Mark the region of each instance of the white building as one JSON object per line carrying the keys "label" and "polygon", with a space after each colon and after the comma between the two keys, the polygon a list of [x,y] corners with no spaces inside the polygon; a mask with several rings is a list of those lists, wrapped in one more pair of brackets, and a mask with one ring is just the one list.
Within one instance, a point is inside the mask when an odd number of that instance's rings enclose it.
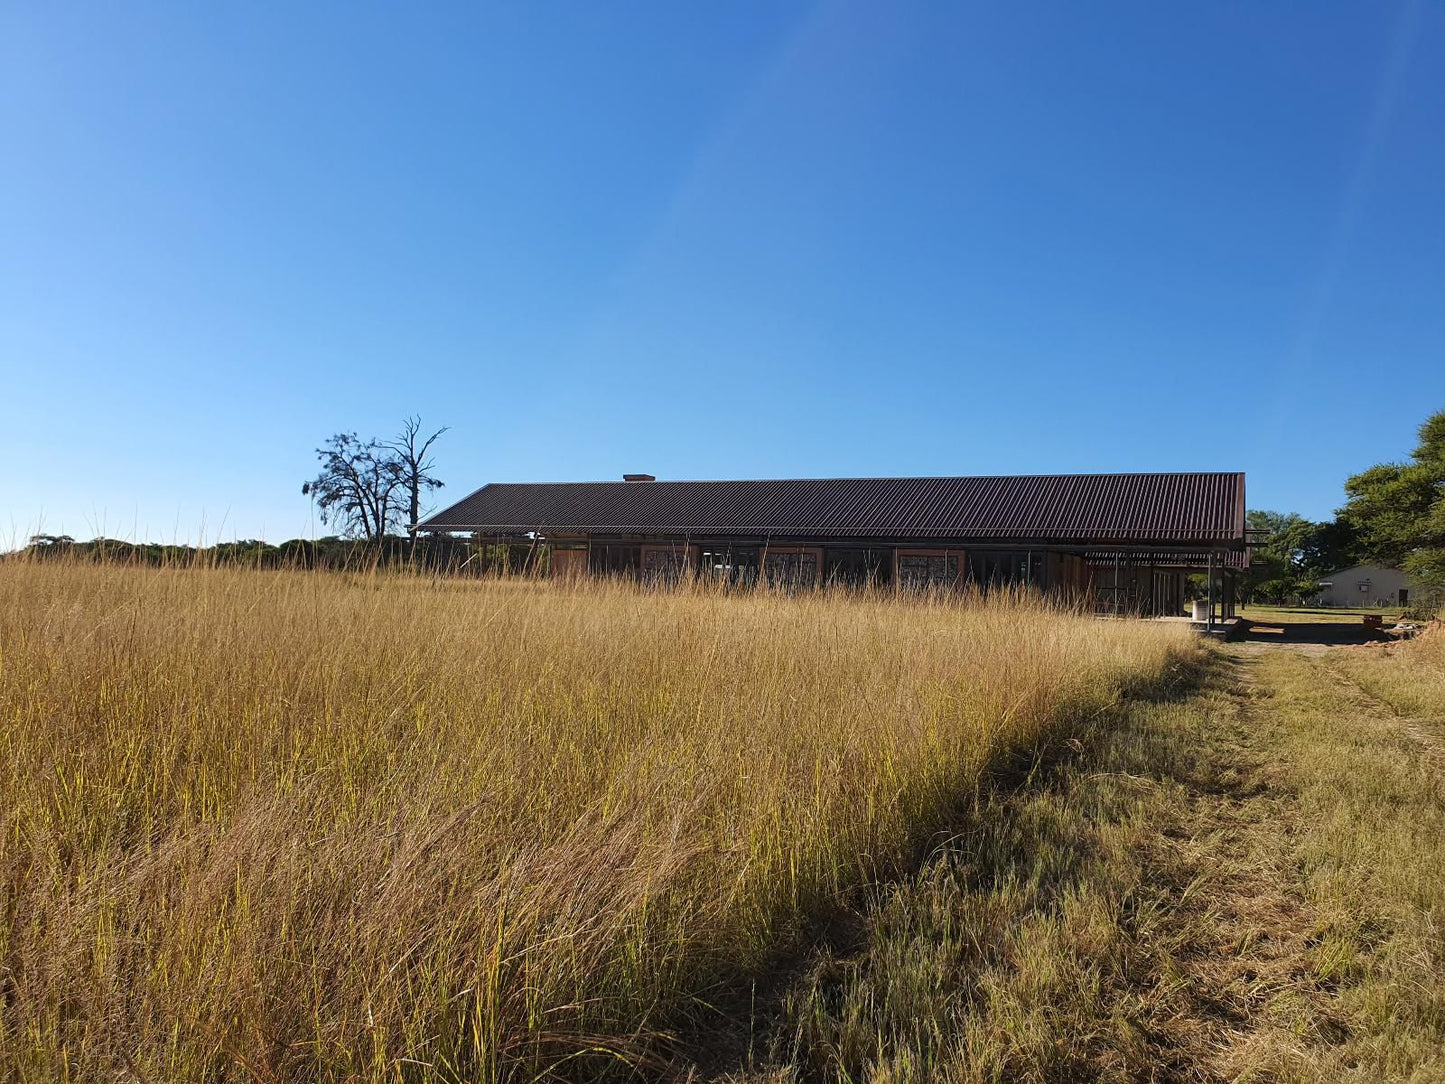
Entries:
{"label": "white building", "polygon": [[1403,571],[1374,565],[1359,565],[1335,571],[1320,578],[1320,590],[1311,600],[1312,605],[1327,607],[1345,607],[1349,608],[1406,606],[1416,599],[1418,587]]}

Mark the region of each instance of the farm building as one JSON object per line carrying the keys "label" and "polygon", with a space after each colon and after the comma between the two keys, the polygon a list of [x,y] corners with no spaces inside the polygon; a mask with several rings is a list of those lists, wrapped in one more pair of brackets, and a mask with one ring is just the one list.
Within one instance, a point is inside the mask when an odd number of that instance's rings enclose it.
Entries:
{"label": "farm building", "polygon": [[1335,571],[1320,578],[1318,593],[1307,601],[1312,605],[1326,607],[1388,607],[1409,605],[1413,596],[1418,602],[1419,594],[1418,586],[1406,573],[1398,569],[1375,565],[1359,565]]}
{"label": "farm building", "polygon": [[1206,571],[1220,601],[1231,596],[1229,581],[1247,563],[1244,476],[1240,473],[1152,473],[989,477],[657,481],[649,475],[628,475],[620,482],[489,484],[418,524],[421,533],[471,536],[476,542],[527,547],[553,575],[615,574],[665,581],[700,574],[744,585],[764,581],[801,586],[871,583],[909,588],[965,585],[1019,584],[1093,599],[1114,612],[1177,613],[1184,607],[1187,576]]}

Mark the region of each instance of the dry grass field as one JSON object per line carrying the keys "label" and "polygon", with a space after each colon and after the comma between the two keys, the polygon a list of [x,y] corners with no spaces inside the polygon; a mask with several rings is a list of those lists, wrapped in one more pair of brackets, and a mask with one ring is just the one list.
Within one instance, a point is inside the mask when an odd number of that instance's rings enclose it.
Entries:
{"label": "dry grass field", "polygon": [[686,1072],[690,1042],[716,1026],[850,894],[906,873],[997,764],[1086,727],[1130,689],[1149,689],[1202,651],[1187,632],[1148,623],[1102,622],[1028,601],[644,591],[627,585],[448,581],[402,576],[112,567],[0,562],[0,1078],[19,1080],[480,1081]]}

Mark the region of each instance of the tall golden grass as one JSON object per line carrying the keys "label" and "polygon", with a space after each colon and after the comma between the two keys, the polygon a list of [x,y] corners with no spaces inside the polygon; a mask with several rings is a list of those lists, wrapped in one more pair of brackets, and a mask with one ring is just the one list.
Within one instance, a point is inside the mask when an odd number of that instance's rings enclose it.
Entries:
{"label": "tall golden grass", "polygon": [[86,566],[12,560],[0,564],[0,1015],[0,1068],[16,1079],[492,1080],[666,1068],[678,1027],[706,1025],[710,1004],[765,970],[841,892],[895,871],[1004,754],[1041,743],[1194,651],[1187,633],[1156,624],[1094,620],[1031,600],[654,592],[619,583],[473,582],[403,576]]}

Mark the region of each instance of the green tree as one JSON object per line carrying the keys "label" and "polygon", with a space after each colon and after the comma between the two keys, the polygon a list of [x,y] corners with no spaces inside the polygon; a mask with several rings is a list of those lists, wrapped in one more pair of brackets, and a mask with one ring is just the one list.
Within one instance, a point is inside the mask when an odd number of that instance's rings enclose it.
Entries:
{"label": "green tree", "polygon": [[1297,514],[1253,509],[1247,515],[1247,527],[1264,534],[1264,539],[1252,551],[1250,568],[1241,586],[1246,600],[1284,604],[1312,594],[1318,590],[1318,578],[1321,574],[1351,562],[1353,554],[1353,534],[1348,527],[1335,522],[1313,522]]}
{"label": "green tree", "polygon": [[1303,532],[1298,539],[1300,564],[1303,570],[1316,577],[1358,563],[1360,558],[1358,540],[1354,531],[1348,523],[1337,519],[1313,523],[1311,531]]}
{"label": "green tree", "polygon": [[1347,500],[1338,517],[1356,533],[1361,551],[1371,560],[1406,570],[1437,597],[1445,593],[1445,410],[1430,416],[1419,428],[1419,444],[1408,462],[1378,464],[1350,478],[1345,485]]}

